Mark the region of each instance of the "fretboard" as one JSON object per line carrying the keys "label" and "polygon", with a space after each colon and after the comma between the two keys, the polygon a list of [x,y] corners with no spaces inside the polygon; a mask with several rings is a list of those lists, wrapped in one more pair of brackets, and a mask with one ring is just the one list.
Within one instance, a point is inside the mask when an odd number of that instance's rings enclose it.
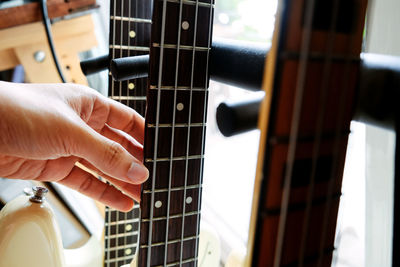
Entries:
{"label": "fretboard", "polygon": [[264,88],[267,96],[260,114],[261,144],[254,198],[253,217],[250,228],[256,231],[250,234],[250,250],[249,266],[331,266],[334,247],[335,232],[347,142],[355,99],[367,0],[281,0],[279,6],[275,34],[266,65]]}
{"label": "fretboard", "polygon": [[[109,47],[109,59],[131,56],[140,55],[149,53],[151,23],[151,16],[152,0],[110,0],[110,24]],[[105,243],[104,266],[119,266],[130,263],[134,256],[136,249],[138,239],[139,219],[139,205],[137,204],[131,212],[125,213],[106,207],[105,222]],[[134,109],[143,116],[145,115],[146,101],[147,78],[136,79],[122,82],[117,82],[113,80],[111,74],[109,76],[109,97],[126,105]]]}
{"label": "fretboard", "polygon": [[196,266],[199,241],[199,235],[201,196],[208,89],[208,61],[211,44],[213,9],[214,2],[210,0],[194,1],[169,1],[156,0],[154,5],[150,59],[149,85],[147,96],[146,129],[144,151],[145,164],[150,172],[149,180],[144,184],[142,189],[139,258],[139,266],[176,266]]}

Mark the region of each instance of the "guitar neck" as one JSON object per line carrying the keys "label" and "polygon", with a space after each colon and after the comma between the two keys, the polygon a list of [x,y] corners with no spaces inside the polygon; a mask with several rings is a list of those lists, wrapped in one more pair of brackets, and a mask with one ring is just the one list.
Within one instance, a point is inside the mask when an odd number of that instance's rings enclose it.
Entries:
{"label": "guitar neck", "polygon": [[247,263],[252,266],[331,266],[344,162],[358,76],[363,28],[367,1],[362,0],[298,1],[280,0],[273,43],[268,56],[263,86],[268,97],[264,101],[260,114],[261,138],[257,175],[255,185],[249,245],[250,256]]}
{"label": "guitar neck", "polygon": [[[110,59],[146,54],[150,53],[149,52],[151,23],[151,15],[152,1],[146,0],[110,0],[110,23],[109,46],[109,55]],[[139,206],[137,203],[131,212],[124,213],[106,206],[105,221],[105,244],[104,265],[108,267],[111,266],[120,266],[130,263],[134,257],[137,245],[139,224]],[[146,96],[147,78],[136,79],[120,82],[114,81],[110,73],[109,78],[109,97],[126,105],[134,109],[144,117],[146,105]]]}
{"label": "guitar neck", "polygon": [[197,262],[197,254],[199,242],[199,231],[204,150],[209,77],[208,76],[208,60],[210,51],[214,2],[210,0],[200,1],[155,1],[154,6],[150,54],[149,86],[147,96],[148,102],[146,118],[144,153],[145,163],[150,172],[149,180],[143,185],[141,205],[141,214],[139,252],[139,266],[177,265],[182,266],[195,266]]}

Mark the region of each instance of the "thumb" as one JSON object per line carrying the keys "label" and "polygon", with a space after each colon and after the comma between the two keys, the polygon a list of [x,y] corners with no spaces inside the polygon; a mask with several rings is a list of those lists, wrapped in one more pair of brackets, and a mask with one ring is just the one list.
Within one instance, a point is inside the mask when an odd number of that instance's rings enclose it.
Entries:
{"label": "thumb", "polygon": [[119,180],[134,184],[139,184],[144,182],[148,178],[149,173],[146,167],[126,150],[122,145],[105,137],[89,127],[84,130],[83,138],[79,138],[80,141],[76,147],[76,155],[87,160],[97,168],[104,173]]}

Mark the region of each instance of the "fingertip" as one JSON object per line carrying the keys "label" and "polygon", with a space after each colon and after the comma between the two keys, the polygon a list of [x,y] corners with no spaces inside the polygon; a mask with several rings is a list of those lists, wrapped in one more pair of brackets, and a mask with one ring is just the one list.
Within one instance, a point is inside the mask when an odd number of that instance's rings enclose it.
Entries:
{"label": "fingertip", "polygon": [[132,200],[128,201],[127,201],[124,206],[120,207],[119,210],[123,212],[127,212],[131,211],[134,207],[135,206],[135,202]]}
{"label": "fingertip", "polygon": [[148,170],[144,165],[139,162],[132,161],[130,168],[128,169],[127,176],[132,182],[136,184],[140,184],[144,182],[148,179],[149,175],[149,171]]}

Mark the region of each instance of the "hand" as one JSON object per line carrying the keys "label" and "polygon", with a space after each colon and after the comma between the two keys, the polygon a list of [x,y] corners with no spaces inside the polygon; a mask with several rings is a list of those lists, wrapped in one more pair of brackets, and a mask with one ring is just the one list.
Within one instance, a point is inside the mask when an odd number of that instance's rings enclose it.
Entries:
{"label": "hand", "polygon": [[[107,98],[87,87],[71,84],[20,84],[0,82],[0,177],[35,180],[40,181],[55,181],[65,185],[107,205],[123,211],[129,211],[134,205],[132,198],[139,201],[140,195],[140,184],[148,178],[148,171],[141,162],[143,149],[144,127],[144,119],[133,110],[128,107]],[[83,165],[109,181],[113,186],[104,183],[88,172],[76,165]]]}

